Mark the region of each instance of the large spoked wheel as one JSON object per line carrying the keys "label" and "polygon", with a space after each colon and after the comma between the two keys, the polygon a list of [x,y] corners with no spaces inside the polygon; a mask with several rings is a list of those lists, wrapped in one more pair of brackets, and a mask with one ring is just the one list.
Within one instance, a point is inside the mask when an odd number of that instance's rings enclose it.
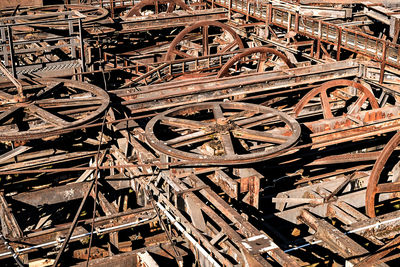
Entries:
{"label": "large spoked wheel", "polygon": [[[220,77],[232,76],[231,75],[236,72],[242,72],[242,69],[252,70],[258,72],[264,72],[269,69],[283,64],[287,68],[293,68],[294,66],[286,56],[282,53],[274,49],[266,47],[255,47],[247,49],[243,52],[236,55],[229,60],[220,70],[217,75],[218,79]],[[281,61],[281,63],[278,62]]]}
{"label": "large spoked wheel", "polygon": [[[371,173],[368,183],[366,194],[366,212],[368,216],[372,217],[376,216],[375,210],[376,200],[380,194],[389,193],[398,194],[400,191],[400,162],[394,153],[400,143],[400,131],[395,135],[394,135],[384,148],[376,161]],[[385,166],[393,166],[392,164],[388,164],[389,161],[393,161],[397,162],[391,171],[385,170]]]}
{"label": "large spoked wheel", "polygon": [[277,110],[259,105],[235,102],[210,102],[175,108],[158,115],[149,122],[146,127],[146,137],[149,144],[155,149],[174,158],[185,160],[189,160],[191,164],[242,164],[255,162],[267,159],[277,155],[284,149],[294,144],[300,136],[300,126],[296,120]]}
{"label": "large spoked wheel", "polygon": [[[177,59],[177,57],[184,58],[189,58],[217,54],[244,48],[242,41],[238,34],[231,28],[225,24],[215,21],[200,21],[186,28],[175,37],[173,41],[172,41],[165,57],[166,61]],[[201,37],[191,40],[189,38],[191,32],[201,32]]]}
{"label": "large spoked wheel", "polygon": [[142,0],[141,2],[137,4],[127,13],[125,17],[127,18],[135,16],[142,16],[146,15],[146,10],[148,10],[153,13],[151,14],[156,14],[156,15],[163,12],[167,13],[171,13],[178,7],[179,7],[183,10],[188,11],[192,9],[181,0]]}
{"label": "large spoked wheel", "polygon": [[[82,21],[83,24],[89,24],[103,19],[107,17],[109,13],[107,9],[99,7],[88,5],[83,5],[67,4],[65,5],[53,5],[45,6],[41,7],[31,8],[21,13],[20,15],[26,15],[30,16],[35,15],[53,15],[59,12],[73,11],[77,11],[86,17]],[[34,19],[34,22],[41,22],[34,25],[37,27],[45,27],[61,29],[68,27],[68,21],[64,22],[56,22],[46,23],[49,19],[48,17],[44,16],[40,18]],[[25,21],[22,17],[19,21],[23,22]],[[26,20],[26,22],[33,22],[30,20]]]}
{"label": "large spoked wheel", "polygon": [[58,79],[42,79],[37,81],[34,85],[24,84],[22,88],[23,96],[12,83],[8,84],[0,89],[0,141],[16,141],[36,139],[64,133],[70,131],[71,128],[85,124],[96,118],[104,112],[109,103],[109,97],[107,93],[99,87],[86,83],[68,80]]}
{"label": "large spoked wheel", "polygon": [[[296,117],[299,115],[306,105],[310,103],[315,97],[319,96],[319,102],[321,103],[323,115],[324,119],[330,119],[334,118],[331,106],[331,102],[332,102],[338,99],[347,101],[352,102],[347,108],[347,112],[344,114],[352,115],[360,112],[363,106],[368,103],[371,108],[376,109],[380,107],[374,95],[365,87],[361,84],[354,81],[347,80],[343,79],[329,81],[314,89],[307,93],[294,108],[294,113]],[[352,87],[356,89],[357,93],[355,97],[350,97],[345,91],[335,90],[344,87]]]}

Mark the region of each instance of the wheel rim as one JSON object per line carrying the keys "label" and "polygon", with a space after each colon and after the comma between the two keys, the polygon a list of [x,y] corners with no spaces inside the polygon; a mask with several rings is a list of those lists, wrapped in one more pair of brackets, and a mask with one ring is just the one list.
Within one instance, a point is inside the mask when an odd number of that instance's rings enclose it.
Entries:
{"label": "wheel rim", "polygon": [[[165,154],[178,159],[187,160],[194,164],[198,163],[219,164],[242,164],[255,162],[267,159],[277,155],[284,149],[294,144],[300,136],[300,126],[296,120],[277,110],[259,105],[235,102],[210,102],[175,108],[158,115],[149,122],[146,127],[146,136],[149,143],[153,148]],[[210,147],[217,148],[212,152],[208,151]],[[184,130],[176,135],[180,128]],[[270,130],[260,130],[266,127]],[[173,136],[172,139],[166,136]]]}
{"label": "wheel rim", "polygon": [[393,152],[397,147],[400,143],[400,132],[396,133],[385,146],[375,163],[370,176],[367,187],[366,194],[366,212],[368,216],[372,217],[376,216],[375,210],[376,198],[378,194],[387,193],[391,193],[400,192],[400,181],[380,183],[382,172],[385,166]]}
{"label": "wheel rim", "polygon": [[208,33],[210,27],[214,27],[219,28],[229,34],[232,41],[228,43],[217,53],[223,53],[231,50],[237,47],[240,49],[244,48],[242,41],[238,35],[233,29],[226,25],[222,23],[215,21],[202,21],[194,24],[186,28],[181,32],[177,35],[171,43],[166,55],[165,61],[174,60],[177,55],[183,58],[191,58],[192,56],[185,52],[181,51],[178,47],[179,43],[184,40],[186,35],[195,30],[201,28],[202,34],[202,41],[201,50],[203,57],[210,54],[209,47],[209,37]]}
{"label": "wheel rim", "polygon": [[353,81],[342,79],[334,80],[327,82],[316,88],[312,90],[303,97],[295,107],[293,111],[294,111],[295,117],[297,117],[308,103],[315,97],[320,94],[321,103],[324,119],[330,119],[334,117],[331,109],[327,92],[329,89],[341,86],[350,86],[355,88],[363,94],[358,97],[347,114],[354,114],[360,111],[363,104],[368,100],[373,110],[380,107],[374,95],[365,87],[361,84]]}
{"label": "wheel rim", "polygon": [[38,84],[31,86],[24,85],[25,97],[23,101],[16,101],[16,88],[12,86],[3,89],[0,98],[0,141],[14,141],[36,139],[68,132],[71,128],[88,123],[103,113],[109,104],[109,96],[104,90],[91,84],[68,80],[58,79],[41,79],[36,81]]}
{"label": "wheel rim", "polygon": [[267,55],[274,55],[281,59],[289,69],[295,67],[286,56],[282,53],[274,49],[266,47],[253,47],[255,48],[250,48],[241,53],[236,55],[229,60],[220,70],[217,75],[218,78],[223,77],[229,76],[229,70],[236,64],[240,63],[241,60],[250,56],[260,54],[257,65],[257,72],[263,72],[264,68],[263,64],[265,64],[266,59],[268,59]]}

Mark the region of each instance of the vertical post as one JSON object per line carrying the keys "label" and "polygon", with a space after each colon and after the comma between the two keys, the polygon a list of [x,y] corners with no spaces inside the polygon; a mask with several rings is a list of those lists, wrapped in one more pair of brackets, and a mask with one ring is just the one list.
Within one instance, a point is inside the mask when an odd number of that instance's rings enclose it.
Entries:
{"label": "vertical post", "polygon": [[231,12],[232,4],[232,0],[229,0],[228,13],[228,19],[230,22],[231,18]]}
{"label": "vertical post", "polygon": [[[76,40],[71,39],[70,41],[71,45],[70,47],[71,53],[71,57],[74,59],[76,59],[76,49],[77,43],[76,45]],[[69,35],[72,36],[73,36],[74,32],[73,23],[73,18],[71,14],[69,15],[68,16],[68,21]]]}
{"label": "vertical post", "polygon": [[4,59],[5,66],[9,66],[9,62],[7,48],[6,41],[7,43],[7,38],[5,28],[6,27],[1,25],[4,23],[0,23],[0,32],[1,40],[2,46],[1,44],[1,49],[3,56],[3,61]]}
{"label": "vertical post", "polygon": [[84,51],[84,45],[82,33],[82,20],[80,17],[78,21],[79,29],[79,34],[80,48],[81,58],[82,72],[86,72],[85,54]]}
{"label": "vertical post", "polygon": [[317,47],[316,58],[319,59],[320,57],[321,44],[322,30],[322,24],[320,19],[318,22],[318,30]]}
{"label": "vertical post", "polygon": [[340,61],[341,52],[341,48],[342,34],[342,29],[340,26],[338,29],[338,33],[337,48],[337,53],[336,60],[339,61]]}
{"label": "vertical post", "polygon": [[9,26],[7,26],[8,35],[8,39],[9,43],[10,51],[11,64],[12,72],[13,76],[17,79],[18,78],[17,76],[15,62],[15,55],[13,43],[12,34],[12,28]]}
{"label": "vertical post", "polygon": [[271,24],[272,20],[272,14],[273,12],[272,5],[270,2],[268,5],[268,11],[269,9],[268,15],[268,19],[267,17],[268,21],[268,26]]}
{"label": "vertical post", "polygon": [[382,84],[384,80],[384,74],[386,62],[387,46],[387,41],[385,41],[383,47],[382,56],[381,65],[380,76],[379,83]]}
{"label": "vertical post", "polygon": [[110,6],[111,4],[110,10],[111,8],[111,18],[115,19],[114,18],[115,14],[114,5],[114,0],[111,0]]}
{"label": "vertical post", "polygon": [[246,22],[250,21],[249,20],[250,5],[250,1],[248,0],[246,2],[246,9],[247,7],[246,14]]}

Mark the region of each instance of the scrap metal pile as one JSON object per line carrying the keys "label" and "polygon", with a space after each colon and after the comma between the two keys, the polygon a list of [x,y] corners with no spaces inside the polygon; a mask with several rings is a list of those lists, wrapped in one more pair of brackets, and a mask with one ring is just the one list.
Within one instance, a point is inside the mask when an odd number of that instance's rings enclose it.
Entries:
{"label": "scrap metal pile", "polygon": [[48,6],[48,1],[4,0],[0,5],[0,266],[329,266],[398,266],[400,254],[400,160],[400,5],[398,1],[318,0],[106,0],[66,1]]}

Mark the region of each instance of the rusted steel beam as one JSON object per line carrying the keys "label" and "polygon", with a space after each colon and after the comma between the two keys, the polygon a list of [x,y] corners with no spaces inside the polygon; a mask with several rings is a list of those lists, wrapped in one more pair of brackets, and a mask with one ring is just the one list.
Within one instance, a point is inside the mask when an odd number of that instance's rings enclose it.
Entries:
{"label": "rusted steel beam", "polygon": [[0,212],[1,232],[4,237],[10,239],[8,238],[16,239],[20,238],[24,235],[15,217],[4,196],[4,192],[0,192],[0,208],[1,206]]}
{"label": "rusted steel beam", "polygon": [[399,233],[400,233],[400,211],[396,211],[371,218],[367,218],[361,221],[355,222],[344,227],[345,230],[367,238],[374,237],[380,239],[387,239]]}
{"label": "rusted steel beam", "polygon": [[[159,257],[164,258],[170,260],[173,253],[172,245],[165,243],[167,242],[162,242],[162,243],[148,247],[144,248],[137,249],[130,252],[122,253],[111,257],[95,259],[90,260],[89,266],[104,267],[114,266],[115,267],[139,266],[138,253],[148,252],[154,254],[155,254]],[[184,249],[178,247],[179,252],[182,256],[187,254]],[[86,267],[86,262],[73,265],[75,267]],[[164,263],[161,260],[160,264]]]}
{"label": "rusted steel beam", "polygon": [[[252,240],[252,237],[259,236],[261,232],[241,216],[238,212],[219,197],[214,191],[209,188],[200,189],[199,193],[212,202],[214,206],[218,209],[228,218],[235,224],[239,227],[239,232],[243,234],[248,236],[248,241]],[[268,253],[271,257],[279,263],[283,265],[295,266],[298,264],[286,254],[277,246],[270,246],[269,249],[258,251],[261,252]],[[203,183],[198,177],[194,176],[190,176],[196,183],[197,185]],[[265,234],[267,240],[273,243],[272,239]],[[243,242],[247,242],[244,239]]]}
{"label": "rusted steel beam", "polygon": [[392,257],[384,258],[385,256],[394,250],[398,248],[400,241],[400,236],[398,236],[392,240],[382,247],[378,249],[379,250],[375,252],[371,255],[367,257],[357,264],[356,267],[367,266],[373,265],[374,266],[378,266],[383,262],[387,262],[385,261],[395,259],[399,257],[400,257],[400,255],[393,255],[396,257]]}
{"label": "rusted steel beam", "polygon": [[[101,230],[100,234],[114,233],[124,229],[128,229],[137,225],[141,225],[151,223],[156,219],[156,215],[152,207],[145,207],[126,211],[115,214],[95,218],[95,228]],[[18,239],[13,239],[11,243],[19,246],[21,243],[25,244],[18,249],[20,254],[24,254],[36,251],[41,248],[46,248],[58,246],[61,242],[56,240],[61,236],[65,236],[72,223],[67,223],[48,229],[41,230],[26,234],[26,235]],[[72,239],[73,242],[86,238],[90,233],[85,229],[92,224],[92,219],[86,219],[84,220],[79,220],[76,227],[73,232]],[[0,259],[11,257],[12,255],[8,253],[6,248],[0,246]]]}
{"label": "rusted steel beam", "polygon": [[[22,202],[32,206],[37,207],[45,205],[52,205],[65,202],[82,198],[87,190],[89,186],[90,182],[86,181],[87,182],[74,183],[58,186],[36,191],[29,192],[25,192],[15,195],[11,197],[14,201]],[[109,184],[116,190],[124,189],[129,188],[130,184],[128,179],[121,176],[117,177],[106,177],[103,181]],[[119,178],[124,178],[120,181]]]}
{"label": "rusted steel beam", "polygon": [[217,9],[197,10],[189,12],[184,12],[187,14],[180,14],[177,17],[175,13],[160,16],[138,17],[134,17],[126,18],[120,23],[123,27],[120,33],[127,33],[170,28],[185,26],[195,23],[195,22],[207,20],[212,21],[227,20],[227,12],[222,8],[215,8]]}
{"label": "rusted steel beam", "polygon": [[[361,262],[364,257],[369,254],[369,251],[361,246],[353,240],[338,229],[322,219],[318,219],[307,210],[303,210],[299,218],[299,219],[303,221],[311,228],[315,231],[314,236],[319,239],[322,239],[322,245],[336,252],[347,261],[354,264]],[[386,264],[377,266],[387,266]]]}
{"label": "rusted steel beam", "polygon": [[282,88],[286,88],[290,86],[303,85],[319,81],[324,81],[342,77],[355,77],[359,72],[358,63],[350,61],[344,62],[332,63],[321,65],[285,70],[285,72],[277,71],[272,71],[264,73],[252,74],[245,75],[220,79],[210,78],[204,78],[200,80],[193,80],[185,82],[170,82],[166,84],[145,86],[141,88],[140,92],[125,89],[121,90],[115,90],[113,93],[126,100],[121,103],[126,106],[133,112],[142,112],[173,107],[178,105],[196,103],[200,101],[207,101],[221,99],[253,93],[268,92],[274,92]]}
{"label": "rusted steel beam", "polygon": [[43,5],[43,0],[5,0],[0,2],[0,8],[14,8],[18,6],[39,6]]}
{"label": "rusted steel beam", "polygon": [[[334,180],[307,186],[296,189],[278,193],[277,197],[284,199],[285,198],[301,198],[305,197],[312,199],[322,199],[327,196],[345,181],[347,177],[341,177]],[[369,177],[365,174],[354,177],[352,182],[345,187],[335,201],[340,201],[351,204],[354,208],[360,208],[365,206],[366,185]],[[323,202],[319,205],[303,205],[299,206],[298,204],[289,202],[284,203],[282,202],[277,204],[277,209],[282,211],[273,214],[278,217],[296,224],[297,222],[297,218],[304,208],[308,208],[312,213],[322,217],[327,217],[329,212],[329,202]],[[379,199],[382,201],[390,199],[390,194],[381,194]]]}

